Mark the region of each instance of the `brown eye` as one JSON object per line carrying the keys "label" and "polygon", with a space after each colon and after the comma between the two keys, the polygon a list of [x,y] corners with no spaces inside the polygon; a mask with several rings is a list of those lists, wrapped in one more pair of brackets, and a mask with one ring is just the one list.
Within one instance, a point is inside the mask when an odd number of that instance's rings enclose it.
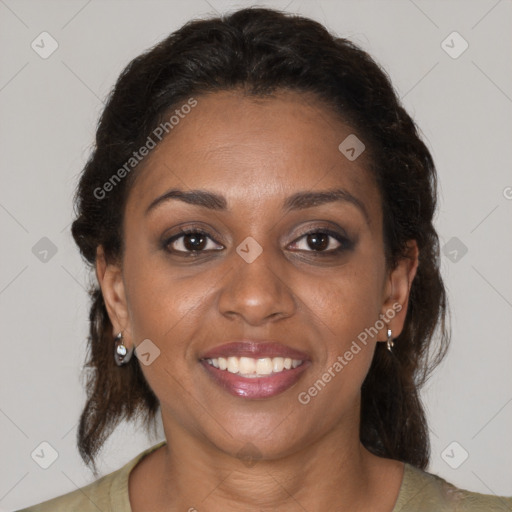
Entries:
{"label": "brown eye", "polygon": [[208,247],[208,241],[214,242],[208,233],[196,229],[194,230],[184,230],[164,242],[165,247],[169,252],[182,253],[194,253],[205,252],[205,250],[219,250],[214,247]]}
{"label": "brown eye", "polygon": [[343,251],[343,250],[352,248],[353,245],[351,241],[339,233],[326,229],[316,229],[303,235],[294,242],[292,248],[309,252],[313,252],[331,254]]}
{"label": "brown eye", "polygon": [[329,245],[329,240],[330,236],[324,233],[313,233],[315,234],[310,234],[306,236],[306,241],[309,246],[315,250],[324,251]]}

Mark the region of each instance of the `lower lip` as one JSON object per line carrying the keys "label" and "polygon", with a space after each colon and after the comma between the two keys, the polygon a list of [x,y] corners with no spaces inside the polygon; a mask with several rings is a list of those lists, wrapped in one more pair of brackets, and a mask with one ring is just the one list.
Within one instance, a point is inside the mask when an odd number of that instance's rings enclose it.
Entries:
{"label": "lower lip", "polygon": [[265,377],[247,378],[230,372],[226,370],[220,370],[211,365],[205,360],[200,361],[214,381],[234,396],[255,399],[268,398],[279,394],[285,391],[295,384],[304,372],[310,366],[310,361],[304,361],[300,366]]}

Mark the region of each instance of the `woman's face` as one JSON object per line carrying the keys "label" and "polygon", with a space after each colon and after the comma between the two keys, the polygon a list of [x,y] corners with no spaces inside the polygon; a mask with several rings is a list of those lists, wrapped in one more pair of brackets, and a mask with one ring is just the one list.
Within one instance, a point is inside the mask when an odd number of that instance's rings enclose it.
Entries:
{"label": "woman's face", "polygon": [[[391,273],[385,269],[382,208],[378,190],[368,170],[368,151],[351,161],[338,147],[353,131],[313,98],[294,92],[281,92],[271,99],[254,99],[230,91],[195,97],[198,104],[182,117],[167,138],[151,151],[127,199],[124,222],[125,252],[122,268],[97,266],[113,327],[123,332],[126,346],[144,344],[143,357],[137,352],[146,379],[160,401],[166,433],[181,430],[234,456],[250,441],[261,457],[272,458],[293,452],[340,428],[358,436],[360,389],[371,362],[376,342],[387,339],[379,315],[386,315],[395,338],[402,330],[409,290],[416,266],[402,263]],[[219,198],[200,204],[172,198],[154,202],[172,189],[209,192]],[[311,199],[310,193],[340,191],[338,200]],[[255,343],[246,345],[215,354],[215,349],[228,343],[247,340]],[[286,355],[303,362],[296,368],[284,369]],[[264,377],[245,377],[232,373],[267,372],[274,372]],[[223,354],[229,367],[225,371],[218,356],[208,363],[204,358]],[[278,343],[302,354],[289,354]],[[252,352],[268,340],[263,352]],[[180,228],[194,232],[180,236]]]}

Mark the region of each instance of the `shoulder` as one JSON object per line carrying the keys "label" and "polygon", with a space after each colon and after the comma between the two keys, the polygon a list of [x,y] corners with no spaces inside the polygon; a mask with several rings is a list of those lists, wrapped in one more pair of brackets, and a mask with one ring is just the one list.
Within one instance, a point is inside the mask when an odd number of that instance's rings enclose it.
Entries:
{"label": "shoulder", "polygon": [[18,511],[16,512],[60,512],[69,511],[84,512],[111,511],[110,502],[111,487],[117,476],[124,469],[122,468],[103,477],[88,485],[65,494],[43,502]]}
{"label": "shoulder", "polygon": [[404,476],[398,499],[393,512],[512,512],[512,497],[498,496],[478,493],[459,488],[437,475],[422,470],[406,463],[404,467]]}
{"label": "shoulder", "polygon": [[131,512],[129,497],[128,484],[130,472],[142,458],[165,443],[164,441],[143,451],[119,469],[100,478],[92,483],[68,493],[15,512],[99,512],[127,512]]}

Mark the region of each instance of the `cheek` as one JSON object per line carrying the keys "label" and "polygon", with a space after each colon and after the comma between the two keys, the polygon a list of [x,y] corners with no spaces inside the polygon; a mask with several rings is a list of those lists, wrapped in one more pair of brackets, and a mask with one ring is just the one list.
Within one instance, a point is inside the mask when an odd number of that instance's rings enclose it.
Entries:
{"label": "cheek", "polygon": [[171,335],[173,331],[178,329],[201,304],[201,291],[204,295],[205,286],[191,286],[191,280],[183,278],[183,269],[177,268],[172,268],[160,254],[143,243],[137,244],[127,244],[127,250],[125,255],[124,266],[126,293],[129,311],[132,335],[136,344],[147,338],[154,340],[159,346],[166,339],[170,338],[178,341],[180,337]]}
{"label": "cheek", "polygon": [[170,270],[154,264],[145,267],[139,263],[132,268],[127,287],[129,302],[131,329],[135,344],[139,345],[143,340],[149,339],[158,348],[154,349],[157,355],[149,365],[140,365],[147,381],[159,398],[169,404],[176,404],[180,402],[184,389],[192,390],[194,382],[193,372],[195,364],[195,341],[204,337],[204,323],[208,306],[208,287],[202,279],[196,280],[182,279]]}
{"label": "cheek", "polygon": [[317,351],[317,357],[311,374],[297,392],[297,398],[299,403],[308,407],[312,417],[323,417],[325,424],[335,423],[350,410],[356,411],[362,384],[369,370],[374,353],[376,338],[372,339],[365,330],[375,323],[379,310],[375,297],[375,290],[370,281],[354,276],[353,280],[332,281],[322,294],[318,292],[312,299],[315,306],[316,333],[320,342],[321,349]]}
{"label": "cheek", "polygon": [[380,282],[378,273],[367,267],[356,265],[351,265],[342,272],[335,273],[320,286],[313,287],[309,282],[308,301],[308,306],[319,320],[318,324],[325,326],[326,331],[337,338],[336,348],[342,350],[349,341],[356,338],[360,333],[369,328],[378,320],[381,307]]}
{"label": "cheek", "polygon": [[158,268],[154,267],[146,269],[139,267],[138,271],[132,274],[128,288],[130,315],[132,326],[132,332],[137,342],[139,340],[152,337],[156,340],[172,339],[179,341],[180,337],[176,335],[202,310],[207,287],[203,286],[194,286],[190,280],[183,280],[172,276],[167,269],[160,272]]}
{"label": "cheek", "polygon": [[[379,319],[381,308],[380,284],[382,279],[382,270],[374,260],[361,258],[355,260],[338,272],[333,274],[330,279],[323,280],[322,285],[313,287],[311,282],[306,283],[309,287],[308,309],[310,308],[311,321],[315,324],[317,330],[315,334],[321,342],[322,349],[318,351],[316,368],[308,385],[312,396],[316,393],[323,396],[326,401],[332,401],[337,404],[336,410],[340,410],[357,399],[361,385],[370,367],[374,352],[375,343],[379,338],[373,328]],[[324,385],[328,390],[324,393]]]}

